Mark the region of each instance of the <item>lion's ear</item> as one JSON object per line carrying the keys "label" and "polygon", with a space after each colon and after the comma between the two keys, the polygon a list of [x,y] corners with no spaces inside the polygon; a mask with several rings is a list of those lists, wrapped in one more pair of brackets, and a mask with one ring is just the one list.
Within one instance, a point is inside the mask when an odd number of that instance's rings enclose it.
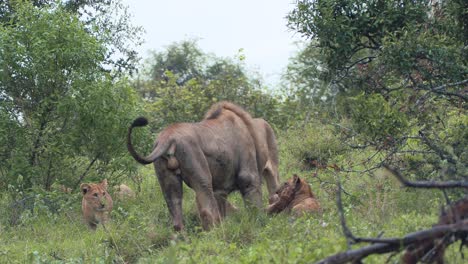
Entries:
{"label": "lion's ear", "polygon": [[295,174],[294,173],[293,180],[293,185],[295,189],[295,190],[299,190],[301,186],[301,181],[299,177]]}
{"label": "lion's ear", "polygon": [[104,179],[100,184],[103,188],[107,190],[108,184],[107,179]]}
{"label": "lion's ear", "polygon": [[90,189],[90,185],[85,183],[83,183],[80,185],[80,189],[83,195],[85,195],[88,191]]}
{"label": "lion's ear", "polygon": [[294,174],[293,177],[293,183],[294,185],[298,183],[296,182],[300,182],[300,179],[298,175],[296,174]]}

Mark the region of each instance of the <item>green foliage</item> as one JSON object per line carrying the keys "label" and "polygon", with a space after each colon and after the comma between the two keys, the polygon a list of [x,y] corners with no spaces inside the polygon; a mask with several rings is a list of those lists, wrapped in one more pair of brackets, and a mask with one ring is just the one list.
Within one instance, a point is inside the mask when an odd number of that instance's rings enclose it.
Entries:
{"label": "green foliage", "polygon": [[64,1],[58,0],[4,0],[0,2],[0,23],[6,25],[11,24],[15,24],[18,17],[16,17],[17,6],[26,3],[38,9],[60,9],[80,19],[89,33],[93,34],[95,38],[100,40],[106,47],[106,54],[105,59],[100,62],[105,68],[112,68],[115,76],[128,72],[133,73],[136,69],[136,65],[139,59],[134,47],[141,44],[140,34],[143,29],[134,26],[130,23],[129,18],[128,8],[122,4],[122,0],[95,0],[91,1],[75,0],[68,0]]}
{"label": "green foliage", "polygon": [[[424,1],[339,1],[331,0],[309,1],[298,1],[296,8],[289,15],[289,26],[305,36],[312,38],[312,43],[316,43],[328,73],[319,78],[323,81],[330,81],[337,89],[336,98],[338,114],[351,119],[351,126],[345,130],[349,143],[359,147],[367,146],[389,154],[377,162],[399,162],[398,166],[407,167],[412,173],[427,179],[437,177],[457,179],[466,176],[466,164],[463,151],[454,152],[452,144],[439,135],[447,133],[447,124],[451,119],[451,113],[457,112],[463,121],[466,116],[466,96],[463,92],[467,83],[466,34],[466,16],[453,8],[467,5],[458,1],[441,1],[436,5],[431,5]],[[463,135],[457,134],[456,142],[461,142]]]}
{"label": "green foliage", "polygon": [[[33,210],[22,213],[20,225],[10,226],[4,213],[0,219],[0,262],[73,263],[227,263],[267,263],[271,262],[292,263],[311,263],[346,249],[346,242],[343,236],[335,204],[335,170],[317,169],[317,177],[308,177],[307,172],[294,170],[294,165],[301,161],[297,156],[287,154],[285,146],[295,146],[299,135],[297,131],[280,134],[281,149],[282,175],[284,179],[296,172],[309,181],[324,210],[323,215],[308,215],[297,218],[281,214],[273,217],[243,209],[240,194],[230,195],[230,201],[239,207],[240,211],[228,217],[218,226],[207,232],[201,230],[195,207],[194,194],[191,189],[185,187],[183,207],[186,231],[182,233],[174,233],[171,229],[169,214],[152,168],[146,167],[138,171],[144,179],[136,200],[115,200],[112,221],[106,225],[106,229],[99,227],[96,232],[91,232],[81,220],[80,195],[76,190],[72,195],[55,192],[44,193],[37,189]],[[346,218],[353,233],[362,237],[375,236],[385,229],[384,237],[395,237],[424,228],[428,228],[436,221],[439,204],[443,199],[441,194],[432,191],[402,190],[397,180],[392,176],[383,172],[372,174],[338,174],[345,183],[346,193],[343,198]],[[340,167],[352,160],[363,158],[367,155],[358,151],[347,151],[333,157]],[[0,199],[0,211],[9,212],[12,198],[4,192]],[[448,249],[448,261],[460,259],[456,245]],[[332,142],[328,133],[317,133],[315,138],[322,142]],[[378,263],[386,260],[389,256],[373,256],[368,260]],[[53,213],[47,199],[55,201],[59,208]],[[129,184],[134,190],[136,185]]]}
{"label": "green foliage", "polygon": [[319,41],[319,45],[324,48],[327,65],[334,70],[338,70],[346,68],[348,62],[353,62],[352,58],[356,53],[366,51],[370,57],[373,52],[379,49],[383,38],[386,34],[398,31],[407,26],[413,26],[415,22],[417,23],[422,21],[427,10],[426,1],[387,1],[325,0],[316,1],[304,0],[297,3],[297,8],[290,13],[289,18],[289,26],[305,36],[315,38]]}
{"label": "green foliage", "polygon": [[39,9],[26,2],[17,2],[14,6],[14,20],[8,24],[0,24],[0,129],[3,133],[0,139],[2,143],[0,186],[4,189],[11,185],[27,189],[39,184],[48,190],[56,179],[74,188],[89,174],[89,168],[96,164],[105,171],[118,172],[131,170],[132,166],[124,148],[125,128],[133,117],[132,113],[136,107],[137,98],[125,80],[115,81],[100,67],[106,56],[104,44],[89,33],[83,23],[74,15],[61,6]]}
{"label": "green foliage", "polygon": [[195,41],[183,41],[169,46],[166,51],[156,53],[147,61],[143,73],[134,83],[136,89],[146,102],[147,116],[151,116],[157,130],[176,122],[195,122],[200,121],[206,111],[213,103],[224,100],[232,101],[242,106],[255,117],[262,117],[275,124],[283,127],[286,123],[285,118],[280,116],[279,98],[263,88],[260,80],[255,77],[251,77],[242,64],[229,59],[219,58],[204,53],[197,45]]}
{"label": "green foliage", "polygon": [[305,123],[309,122],[312,115],[317,112],[326,113],[332,109],[336,93],[336,86],[332,85],[328,77],[330,74],[324,61],[324,57],[316,43],[313,41],[304,44],[300,51],[290,59],[286,71],[283,76],[281,87],[285,97],[282,101],[283,107],[281,113],[289,115],[296,120],[300,120]]}
{"label": "green foliage", "polygon": [[350,106],[354,129],[365,141],[374,142],[383,142],[386,140],[393,140],[394,137],[398,137],[405,133],[408,125],[407,117],[402,113],[391,107],[389,103],[379,94],[367,95],[362,94],[354,98]]}
{"label": "green foliage", "polygon": [[[279,136],[279,149],[281,158],[280,161],[280,169],[286,172],[290,176],[293,171],[305,170],[335,162],[335,157],[343,153],[346,148],[340,141],[340,139],[336,130],[333,126],[321,123],[319,120],[314,120],[300,128],[290,129],[287,131],[280,131]],[[287,164],[283,164],[282,159],[287,160]]]}

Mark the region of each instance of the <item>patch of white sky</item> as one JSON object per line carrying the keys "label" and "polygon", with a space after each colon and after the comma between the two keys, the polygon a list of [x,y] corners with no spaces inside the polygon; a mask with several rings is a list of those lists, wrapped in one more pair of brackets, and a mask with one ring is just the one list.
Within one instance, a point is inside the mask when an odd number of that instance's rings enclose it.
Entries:
{"label": "patch of white sky", "polygon": [[290,58],[298,51],[297,43],[300,39],[299,35],[288,29],[286,16],[294,7],[294,0],[199,0],[195,1],[185,0],[122,0],[123,4],[128,6],[132,21],[134,25],[143,27],[145,31],[143,35],[144,43],[137,50],[143,59],[148,58],[150,50],[158,52],[164,51],[171,43],[196,39],[201,50],[219,57],[236,59],[240,54],[245,56],[244,63],[249,71],[259,73],[268,87],[273,88],[277,86]]}

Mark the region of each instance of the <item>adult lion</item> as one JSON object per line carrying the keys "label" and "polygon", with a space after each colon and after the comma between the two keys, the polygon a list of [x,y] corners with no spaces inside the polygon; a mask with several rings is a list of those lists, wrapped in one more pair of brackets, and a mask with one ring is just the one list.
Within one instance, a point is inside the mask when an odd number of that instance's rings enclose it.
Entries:
{"label": "adult lion", "polygon": [[[259,170],[259,174],[262,175],[266,182],[269,195],[273,195],[275,193],[279,186],[278,163],[279,165],[278,156],[277,141],[273,130],[266,120],[260,118],[254,118],[252,124],[252,129],[249,130],[256,142],[257,165]],[[224,111],[231,111],[230,107],[233,103],[225,102],[221,102],[212,106],[206,113],[204,118],[205,120],[214,119]]]}
{"label": "adult lion", "polygon": [[183,230],[182,209],[182,181],[196,192],[196,201],[203,228],[208,229],[225,215],[228,194],[239,189],[243,197],[245,204],[260,208],[262,204],[260,168],[261,163],[266,161],[257,161],[257,153],[261,153],[262,143],[258,140],[259,136],[255,131],[253,120],[249,114],[238,106],[228,102],[221,102],[213,106],[205,119],[197,123],[178,123],[170,125],[161,132],[156,139],[152,153],[144,158],[136,152],[131,142],[131,134],[134,127],[147,125],[147,120],[143,118],[136,119],[129,128],[127,139],[127,146],[130,153],[137,161],[143,164],[154,163],[159,182],[173,220],[174,230]]}
{"label": "adult lion", "polygon": [[258,154],[260,157],[261,164],[259,165],[261,169],[261,173],[267,184],[268,191],[270,196],[274,194],[277,189],[278,189],[279,185],[278,164],[279,164],[278,157],[277,141],[273,130],[269,124],[265,120],[261,118],[254,118],[254,126],[256,131],[259,135],[258,139],[259,143],[260,150]]}

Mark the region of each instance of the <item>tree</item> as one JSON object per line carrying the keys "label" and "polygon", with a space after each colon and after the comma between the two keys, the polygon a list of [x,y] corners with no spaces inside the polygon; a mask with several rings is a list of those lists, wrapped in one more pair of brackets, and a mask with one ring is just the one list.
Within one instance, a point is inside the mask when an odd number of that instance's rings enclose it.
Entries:
{"label": "tree", "polygon": [[6,26],[14,24],[16,19],[15,13],[16,13],[15,5],[25,1],[37,8],[42,8],[51,9],[60,8],[69,13],[78,17],[83,24],[87,32],[94,35],[98,39],[105,44],[107,48],[105,54],[105,58],[101,63],[104,68],[112,71],[113,76],[120,76],[126,73],[135,73],[139,58],[134,48],[142,43],[140,35],[143,28],[133,26],[129,18],[127,7],[122,4],[121,0],[69,0],[65,1],[49,0],[5,0],[0,2],[0,22]]}
{"label": "tree", "polygon": [[314,41],[307,43],[302,43],[299,52],[290,59],[286,70],[282,78],[282,88],[285,92],[287,99],[284,106],[290,106],[291,110],[283,109],[283,111],[289,112],[292,116],[296,116],[297,120],[303,120],[306,124],[310,121],[312,113],[323,110],[322,113],[328,111],[333,104],[337,92],[335,87],[328,78],[328,69],[324,62],[324,58],[320,49]]}
{"label": "tree", "polygon": [[93,174],[97,177],[97,171],[89,171],[92,166],[117,172],[130,169],[122,168],[120,164],[126,160],[124,140],[126,129],[136,105],[136,97],[125,80],[116,81],[101,67],[106,57],[106,44],[88,32],[87,26],[63,6],[35,8],[30,2],[18,2],[13,5],[14,13],[10,23],[0,25],[0,110],[1,150],[0,188],[10,186],[26,189],[39,184],[48,190],[54,181],[58,180],[74,187],[86,176]]}
{"label": "tree", "polygon": [[382,153],[375,165],[379,165],[384,160],[401,163],[417,177],[430,178],[435,177],[468,178],[467,141],[466,88],[468,83],[467,21],[467,14],[458,10],[467,10],[467,1],[437,1],[438,5],[431,5],[424,1],[406,1],[306,0],[297,2],[296,8],[288,16],[290,27],[316,43],[320,50],[329,73],[327,77],[338,89],[337,102],[342,114],[352,119],[352,126],[346,135],[359,141],[349,141],[352,146],[363,147],[373,147]]}
{"label": "tree", "polygon": [[169,124],[177,122],[195,122],[200,120],[208,108],[215,102],[223,100],[232,101],[244,107],[254,116],[261,116],[273,122],[279,121],[276,108],[278,103],[277,98],[264,92],[260,79],[249,75],[241,63],[225,58],[221,58],[204,53],[197,45],[196,41],[190,40],[172,44],[164,52],[153,52],[153,56],[146,62],[143,73],[135,82],[136,89],[147,102],[148,115],[154,120],[153,124],[159,129]]}
{"label": "tree", "polygon": [[[401,238],[364,238],[354,236],[346,226],[343,208],[341,204],[341,185],[338,180],[337,204],[349,250],[324,259],[319,263],[358,263],[371,254],[398,252],[406,248],[406,256],[418,260],[430,262],[441,261],[446,247],[458,239],[465,243],[467,225],[466,218],[466,190],[468,174],[468,132],[467,99],[466,95],[468,84],[467,13],[459,10],[468,10],[467,1],[391,1],[319,0],[313,1],[301,0],[289,15],[289,26],[317,44],[328,72],[327,79],[339,89],[336,98],[337,106],[344,121],[339,125],[345,142],[349,147],[370,150],[372,155],[361,161],[350,160],[351,165],[342,165],[339,172],[356,172],[360,175],[384,166],[407,186],[437,189],[442,191],[448,204],[461,196],[465,198],[447,207],[442,214],[438,224],[431,229],[409,234]],[[352,250],[350,245],[362,242],[371,243],[371,245]],[[449,187],[466,188],[454,190]]]}

